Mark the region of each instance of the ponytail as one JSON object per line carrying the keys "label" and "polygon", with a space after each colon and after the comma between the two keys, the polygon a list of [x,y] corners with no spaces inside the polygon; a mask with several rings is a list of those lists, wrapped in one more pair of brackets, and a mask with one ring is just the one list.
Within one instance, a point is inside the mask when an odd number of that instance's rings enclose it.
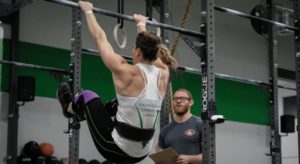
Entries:
{"label": "ponytail", "polygon": [[178,63],[174,57],[170,55],[172,54],[170,53],[169,49],[163,44],[160,44],[159,47],[158,52],[158,56],[162,61],[165,64],[169,66],[174,69],[176,69],[177,66],[178,68]]}

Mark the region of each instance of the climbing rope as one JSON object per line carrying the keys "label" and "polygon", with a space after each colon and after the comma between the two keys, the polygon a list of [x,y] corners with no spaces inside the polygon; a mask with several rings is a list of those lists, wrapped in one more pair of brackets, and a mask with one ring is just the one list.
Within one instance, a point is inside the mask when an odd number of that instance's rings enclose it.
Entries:
{"label": "climbing rope", "polygon": [[[193,0],[188,0],[187,5],[186,3],[184,14],[181,21],[181,27],[185,27],[183,26],[185,25],[187,21],[191,11],[192,1]],[[173,45],[172,46],[171,51],[171,55],[173,56],[179,43],[181,38],[180,39],[180,34],[177,34],[176,38]]]}
{"label": "climbing rope", "polygon": [[[188,0],[187,5],[186,3],[184,14],[181,21],[181,27],[185,27],[183,26],[185,25],[187,21],[191,11],[192,1],[193,0]],[[169,83],[168,91],[169,95],[168,99],[169,105],[169,113],[171,114],[172,120],[173,118],[173,114],[172,116],[173,110],[172,100],[173,98],[172,85],[173,84]],[[176,38],[173,45],[172,46],[171,51],[171,55],[174,56],[174,54],[179,43],[181,38],[180,37],[179,33],[176,37]]]}

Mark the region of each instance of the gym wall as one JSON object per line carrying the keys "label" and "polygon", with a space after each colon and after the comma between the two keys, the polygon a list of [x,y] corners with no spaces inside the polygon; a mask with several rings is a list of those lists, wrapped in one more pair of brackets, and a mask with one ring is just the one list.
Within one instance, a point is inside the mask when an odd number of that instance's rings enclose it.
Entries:
{"label": "gym wall", "polygon": [[[7,101],[5,101],[5,97],[0,94],[0,132],[1,130],[0,139],[0,145],[6,145],[6,141],[7,127],[7,122],[5,116],[6,114],[4,110],[8,108],[4,105],[7,104]],[[4,35],[3,24],[0,23],[0,56],[1,60],[3,56],[3,43]],[[6,152],[6,146],[1,146],[0,149],[0,158],[3,158],[4,152]],[[2,67],[0,67],[0,72],[2,75]],[[2,84],[2,80],[0,80],[0,85]]]}
{"label": "gym wall", "polygon": [[[283,136],[281,139],[282,151],[282,158],[283,164],[294,164],[298,162],[298,147],[296,146],[292,146],[298,143],[298,134],[297,132],[295,133],[289,133],[288,136],[285,136],[287,134],[282,134]],[[279,110],[279,115],[287,114],[286,110],[288,109],[284,108],[288,105],[284,103],[284,98],[294,96],[296,95],[296,91],[283,89],[279,89],[279,96],[278,100],[279,109],[283,109],[281,110]],[[297,129],[297,119],[295,119],[295,121],[294,128]],[[286,82],[284,82],[290,86],[295,87],[295,84],[293,83],[289,84]]]}
{"label": "gym wall", "polygon": [[[269,116],[268,101],[265,91],[256,86],[226,80],[216,79],[216,101],[219,114],[223,114],[228,120],[223,124],[216,126],[217,163],[271,163],[270,158],[264,155],[269,152]],[[34,3],[21,10],[20,35],[20,62],[68,69],[71,31],[71,8],[61,6],[43,1],[35,1]],[[216,72],[228,74],[257,80],[268,81],[268,67],[267,40],[254,32],[248,20],[216,12]],[[68,152],[68,136],[61,132],[67,128],[67,120],[62,117],[59,104],[55,98],[55,94],[57,82],[47,73],[41,71],[26,69],[20,69],[19,74],[36,76],[36,100],[20,108],[19,148],[30,139],[42,142],[46,140],[53,144],[59,157],[66,156]],[[111,82],[111,75],[97,56],[82,55],[82,88],[94,90],[102,96],[105,101],[114,97],[114,89]],[[193,113],[199,115],[201,107],[200,76],[188,73],[184,73],[175,80],[173,84],[174,89],[183,87],[192,91],[196,103],[193,108]],[[6,155],[6,122],[3,115],[7,109],[7,72],[3,71],[1,77],[1,119],[0,126],[1,130],[0,143],[4,143],[1,148],[0,159]],[[280,38],[279,57],[279,66],[287,69],[294,70],[294,57],[292,53],[292,38]],[[89,159],[97,158],[102,159],[95,148],[85,124],[83,124],[80,133],[80,156]],[[200,60],[185,43],[181,42],[175,55],[181,66],[185,66],[200,69]],[[259,3],[258,1],[250,1],[226,0],[215,2],[219,5],[249,13],[252,7]],[[179,25],[183,11],[184,1],[178,0],[172,0],[169,5],[171,15],[170,24]],[[187,24],[188,29],[199,30],[200,18],[200,0],[193,2],[192,14]],[[115,49],[119,54],[130,55],[136,29],[133,23],[124,22],[128,37],[128,43],[125,50]],[[116,19],[97,15],[98,19],[102,24],[112,45],[116,46],[112,39],[112,30],[117,21]],[[131,16],[134,12],[144,14],[145,2],[137,0],[125,5],[125,13]],[[84,48],[96,48],[87,31],[85,20],[83,18],[82,43]],[[103,0],[94,0],[94,6],[116,11],[116,3],[107,3]],[[8,40],[5,39],[4,54],[7,55]],[[5,37],[9,39],[9,27],[5,27]],[[175,35],[173,32],[169,32],[171,43]],[[5,70],[7,66],[1,66]]]}

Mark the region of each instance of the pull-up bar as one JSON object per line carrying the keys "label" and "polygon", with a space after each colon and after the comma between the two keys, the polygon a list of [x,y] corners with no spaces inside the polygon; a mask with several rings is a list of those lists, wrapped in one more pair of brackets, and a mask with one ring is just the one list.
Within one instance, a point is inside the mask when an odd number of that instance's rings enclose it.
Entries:
{"label": "pull-up bar", "polygon": [[23,67],[28,68],[40,70],[52,72],[59,73],[67,75],[71,75],[71,72],[61,69],[57,68],[48,67],[36,65],[24,63],[12,61],[2,60],[0,60],[0,64],[4,64],[11,65],[19,67]]}
{"label": "pull-up bar", "polygon": [[283,23],[274,21],[272,20],[267,19],[258,17],[256,16],[251,15],[235,10],[219,6],[215,6],[214,9],[218,11],[219,11],[233,15],[238,16],[244,18],[257,20],[263,22],[274,25],[280,27],[292,30],[297,30],[297,28],[292,26],[287,25]]}
{"label": "pull-up bar", "polygon": [[[268,86],[270,87],[271,85],[272,84],[261,81],[252,79],[248,79],[236,76],[228,75],[227,74],[215,73],[215,76],[222,79],[235,81],[244,83],[256,85],[261,86]],[[186,72],[200,75],[200,76],[202,75],[202,71],[201,70],[189,67],[185,67],[179,66],[176,71],[177,72]],[[99,56],[95,54],[99,54],[99,51],[94,49],[87,49],[83,48],[82,51],[88,53],[88,54],[97,56]],[[277,86],[280,88],[291,90],[295,90],[295,88],[288,87],[280,85]],[[126,60],[131,61],[132,61],[132,57],[122,55]]]}
{"label": "pull-up bar", "polygon": [[[179,33],[195,37],[204,37],[204,34],[197,31],[190,30],[183,28],[166,24],[151,21],[147,20],[146,24],[151,26],[158,27],[159,27],[170,30],[171,31],[179,32]],[[93,10],[93,12],[104,15],[112,17],[124,19],[125,20],[134,22],[134,18],[131,16],[113,12],[106,10],[94,7]],[[73,2],[66,0],[45,0],[54,3],[60,4],[66,6],[72,7],[75,8],[79,8],[79,4],[75,2]]]}

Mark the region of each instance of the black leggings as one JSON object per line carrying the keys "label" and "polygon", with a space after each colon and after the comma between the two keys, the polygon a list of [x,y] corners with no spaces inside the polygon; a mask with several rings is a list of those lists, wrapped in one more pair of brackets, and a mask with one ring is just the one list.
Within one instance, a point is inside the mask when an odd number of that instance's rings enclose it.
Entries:
{"label": "black leggings", "polygon": [[[138,158],[132,157],[128,155],[119,148],[115,143],[112,137],[112,132],[114,128],[114,123],[110,116],[115,116],[117,109],[116,104],[112,101],[104,105],[100,98],[94,93],[90,91],[82,91],[75,99],[75,104],[78,104],[79,109],[73,109],[77,112],[76,110],[83,110],[88,124],[89,129],[95,145],[97,149],[103,157],[112,162],[123,163],[136,163],[144,159],[146,156]],[[91,98],[90,94],[95,95]]]}

